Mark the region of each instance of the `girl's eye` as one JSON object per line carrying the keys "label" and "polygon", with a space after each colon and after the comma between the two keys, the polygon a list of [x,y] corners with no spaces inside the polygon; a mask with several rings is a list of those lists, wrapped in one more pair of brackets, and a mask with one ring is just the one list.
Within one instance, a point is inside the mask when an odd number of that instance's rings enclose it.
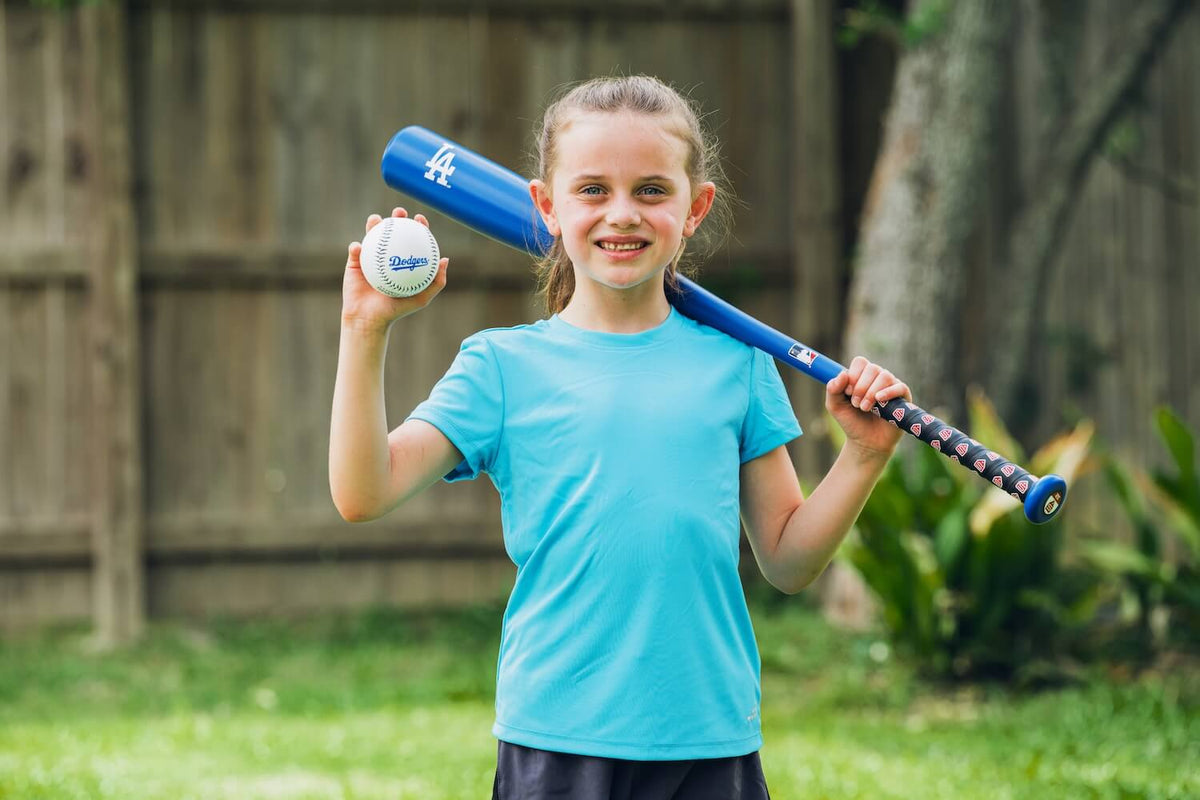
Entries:
{"label": "girl's eye", "polygon": [[663,195],[667,192],[658,186],[644,186],[640,191],[641,193],[654,196]]}
{"label": "girl's eye", "polygon": [[581,188],[579,193],[586,195],[597,195],[602,193],[602,188],[597,185],[589,185]]}

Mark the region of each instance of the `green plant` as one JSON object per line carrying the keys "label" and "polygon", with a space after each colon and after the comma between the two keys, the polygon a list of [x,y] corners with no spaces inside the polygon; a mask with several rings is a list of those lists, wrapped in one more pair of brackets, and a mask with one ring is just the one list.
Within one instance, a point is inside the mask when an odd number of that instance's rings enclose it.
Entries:
{"label": "green plant", "polygon": [[1105,459],[1104,472],[1115,497],[1134,527],[1131,545],[1105,539],[1088,542],[1082,556],[1095,567],[1124,581],[1134,609],[1138,642],[1145,656],[1154,648],[1153,618],[1160,609],[1166,629],[1163,635],[1181,643],[1200,644],[1200,488],[1195,449],[1195,437],[1181,418],[1168,407],[1160,407],[1155,414],[1156,429],[1169,454],[1172,471],[1154,470],[1149,474],[1110,455]]}
{"label": "green plant", "polygon": [[[1055,665],[1071,631],[1080,631],[1091,618],[1098,600],[1097,581],[1087,573],[1065,566],[1060,557],[1062,538],[1060,521],[1037,527],[1026,521],[1016,500],[980,481],[930,448],[919,447],[893,459],[873,491],[843,552],[879,599],[883,622],[896,645],[911,654],[925,673],[940,677],[1033,679]],[[1037,475],[1052,471],[1072,480],[1089,449],[1093,427],[1086,422],[1033,455],[1028,462]],[[978,440],[1025,463],[1024,456],[987,401],[977,394],[970,399],[972,429]]]}

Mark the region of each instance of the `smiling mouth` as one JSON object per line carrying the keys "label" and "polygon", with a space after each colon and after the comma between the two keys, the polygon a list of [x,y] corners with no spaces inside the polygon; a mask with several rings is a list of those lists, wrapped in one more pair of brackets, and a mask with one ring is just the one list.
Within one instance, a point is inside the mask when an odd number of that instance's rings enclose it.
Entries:
{"label": "smiling mouth", "polygon": [[597,242],[597,244],[600,248],[611,252],[621,252],[641,250],[647,247],[647,243],[643,242],[620,243],[606,242]]}

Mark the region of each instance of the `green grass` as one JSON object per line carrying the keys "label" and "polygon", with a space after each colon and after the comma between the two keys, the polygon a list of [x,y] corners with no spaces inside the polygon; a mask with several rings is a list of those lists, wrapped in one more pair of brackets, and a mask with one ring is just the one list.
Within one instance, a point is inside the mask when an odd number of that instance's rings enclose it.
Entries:
{"label": "green grass", "polygon": [[[296,621],[217,622],[201,627],[157,623],[138,647],[105,654],[91,652],[84,631],[59,630],[0,641],[0,800],[256,798],[481,798],[489,796],[496,748],[490,732],[500,608],[453,613],[407,614],[383,611]],[[941,688],[923,684],[874,636],[833,631],[799,601],[753,604],[764,664],[764,765],[774,798],[1200,798],[1200,683],[1194,666],[1127,680],[1100,679],[1068,689],[1018,695],[1001,687]]]}

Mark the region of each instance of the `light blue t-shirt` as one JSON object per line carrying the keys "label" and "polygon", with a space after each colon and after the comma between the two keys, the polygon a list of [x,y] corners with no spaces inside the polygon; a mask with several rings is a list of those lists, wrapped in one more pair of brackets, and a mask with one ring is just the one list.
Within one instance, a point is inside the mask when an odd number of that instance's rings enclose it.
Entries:
{"label": "light blue t-shirt", "polygon": [[488,475],[500,493],[505,547],[518,569],[504,617],[497,676],[495,737],[508,742],[551,751],[636,760],[670,760],[740,756],[761,748],[759,656],[739,576],[739,466],[801,435],[772,358],[672,310],[661,326],[635,335],[585,331],[554,317],[528,325],[484,331],[465,340],[451,368],[410,416],[438,427],[465,457],[447,481]]}

